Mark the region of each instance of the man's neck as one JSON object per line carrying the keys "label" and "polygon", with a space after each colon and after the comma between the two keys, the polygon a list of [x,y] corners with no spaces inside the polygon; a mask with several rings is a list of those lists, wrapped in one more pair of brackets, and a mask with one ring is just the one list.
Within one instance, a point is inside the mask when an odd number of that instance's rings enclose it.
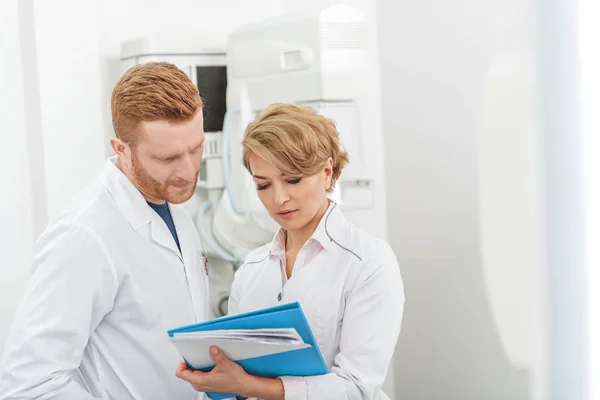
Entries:
{"label": "man's neck", "polygon": [[142,195],[146,201],[153,204],[160,205],[167,203],[165,200],[158,199],[151,196],[146,195],[144,192],[135,181],[132,177],[129,170],[125,168],[121,165],[120,160],[117,158],[115,165],[118,169],[122,171],[123,173],[132,184]]}

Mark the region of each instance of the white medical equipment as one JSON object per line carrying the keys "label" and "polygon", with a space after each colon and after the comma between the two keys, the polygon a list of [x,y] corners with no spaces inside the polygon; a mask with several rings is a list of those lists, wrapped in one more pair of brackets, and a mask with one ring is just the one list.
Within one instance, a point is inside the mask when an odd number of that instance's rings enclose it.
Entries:
{"label": "white medical equipment", "polygon": [[[330,7],[315,14],[287,16],[238,29],[230,35],[227,44],[228,74],[227,112],[223,132],[225,184],[226,192],[216,209],[213,229],[217,240],[241,258],[251,250],[271,239],[277,227],[258,200],[252,179],[241,163],[242,151],[240,144],[245,127],[260,110],[273,103],[284,102],[310,105],[322,114],[334,119],[340,132],[343,145],[349,153],[351,162],[342,174],[335,197],[347,209],[371,206],[371,179],[361,150],[363,140],[360,128],[360,112],[355,101],[362,93],[368,71],[367,23],[362,13],[353,7],[340,5]],[[346,190],[353,190],[352,196],[343,196]]]}

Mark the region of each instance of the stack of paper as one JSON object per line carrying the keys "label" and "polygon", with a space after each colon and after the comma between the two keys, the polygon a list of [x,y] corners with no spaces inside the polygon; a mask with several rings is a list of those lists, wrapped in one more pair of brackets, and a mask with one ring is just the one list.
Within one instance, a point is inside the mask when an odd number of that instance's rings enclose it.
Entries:
{"label": "stack of paper", "polygon": [[310,347],[310,344],[306,344],[294,328],[269,329],[242,329],[184,332],[174,333],[170,340],[186,358],[187,363],[195,369],[204,369],[215,365],[209,354],[210,346],[214,345],[220,348],[229,359],[236,361]]}

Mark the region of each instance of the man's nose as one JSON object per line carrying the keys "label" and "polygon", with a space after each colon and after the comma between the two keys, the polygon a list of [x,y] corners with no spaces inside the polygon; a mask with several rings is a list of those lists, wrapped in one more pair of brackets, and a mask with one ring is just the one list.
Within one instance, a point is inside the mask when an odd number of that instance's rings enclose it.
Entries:
{"label": "man's nose", "polygon": [[178,175],[183,179],[189,182],[195,179],[196,175],[198,171],[198,166],[194,162],[194,161],[190,155],[187,155],[183,157],[182,161]]}

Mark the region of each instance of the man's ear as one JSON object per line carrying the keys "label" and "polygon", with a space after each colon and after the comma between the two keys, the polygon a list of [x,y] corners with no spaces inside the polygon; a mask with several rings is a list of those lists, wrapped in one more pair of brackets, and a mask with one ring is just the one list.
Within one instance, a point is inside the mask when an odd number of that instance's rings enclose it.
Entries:
{"label": "man's ear", "polygon": [[129,145],[117,137],[112,137],[110,140],[111,146],[113,150],[117,156],[119,161],[119,164],[129,169],[131,168],[131,149]]}

